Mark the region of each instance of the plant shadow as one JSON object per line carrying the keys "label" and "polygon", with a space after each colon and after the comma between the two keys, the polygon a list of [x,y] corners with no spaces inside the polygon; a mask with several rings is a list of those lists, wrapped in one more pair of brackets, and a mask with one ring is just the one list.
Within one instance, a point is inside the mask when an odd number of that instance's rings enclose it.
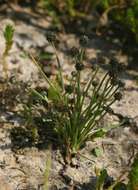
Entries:
{"label": "plant shadow", "polygon": [[36,119],[35,128],[34,126],[20,127],[15,127],[11,129],[10,134],[12,145],[12,150],[17,151],[15,150],[24,149],[28,147],[35,147],[39,149],[39,150],[48,149],[49,149],[49,145],[53,144],[52,145],[52,150],[57,149],[58,145],[59,146],[56,141],[57,138],[55,134],[54,133],[53,126],[47,122],[43,122],[42,123],[41,118],[34,118]]}

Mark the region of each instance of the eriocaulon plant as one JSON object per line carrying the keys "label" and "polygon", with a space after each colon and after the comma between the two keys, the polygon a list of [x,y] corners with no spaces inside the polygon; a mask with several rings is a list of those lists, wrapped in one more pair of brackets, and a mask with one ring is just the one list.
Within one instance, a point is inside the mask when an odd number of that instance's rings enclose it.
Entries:
{"label": "eriocaulon plant", "polygon": [[71,50],[75,66],[75,70],[71,73],[69,78],[67,82],[65,83],[61,66],[56,49],[54,44],[56,39],[55,40],[55,35],[51,34],[46,37],[55,50],[55,55],[57,60],[58,66],[58,73],[55,81],[48,79],[41,69],[41,68],[32,55],[31,56],[32,60],[38,67],[40,71],[48,83],[49,87],[47,92],[47,96],[44,96],[33,89],[33,93],[37,95],[37,97],[47,102],[47,111],[51,116],[51,120],[55,125],[55,131],[59,139],[59,141],[66,151],[66,156],[70,159],[72,154],[76,154],[84,145],[86,141],[91,140],[97,137],[102,137],[106,131],[98,125],[99,122],[107,112],[112,113],[113,111],[110,106],[116,101],[118,101],[123,97],[119,89],[123,87],[123,83],[117,79],[117,73],[120,68],[115,60],[111,60],[110,65],[110,71],[105,74],[101,80],[96,80],[99,69],[100,68],[95,65],[92,66],[90,78],[84,86],[84,84],[82,76],[84,71],[84,65],[85,49],[83,48],[86,44],[88,40],[87,36],[83,36],[80,40],[80,48],[73,47]]}

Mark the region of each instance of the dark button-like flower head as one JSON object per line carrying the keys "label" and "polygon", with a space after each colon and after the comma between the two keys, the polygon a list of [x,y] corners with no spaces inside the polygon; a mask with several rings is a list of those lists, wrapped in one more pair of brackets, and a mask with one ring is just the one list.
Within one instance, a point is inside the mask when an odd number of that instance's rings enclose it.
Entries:
{"label": "dark button-like flower head", "polygon": [[81,46],[86,46],[88,43],[89,39],[86,35],[82,35],[84,36],[81,36],[80,41],[79,41]]}
{"label": "dark button-like flower head", "polygon": [[94,87],[98,86],[99,82],[95,80],[92,82],[92,84]]}
{"label": "dark button-like flower head", "polygon": [[108,106],[106,106],[105,105],[104,110],[110,114],[113,114],[114,112],[112,108]]}
{"label": "dark button-like flower head", "polygon": [[121,101],[119,100],[121,100],[123,95],[122,94],[121,92],[118,92],[114,94],[114,96],[115,100]]}
{"label": "dark button-like flower head", "polygon": [[71,56],[75,57],[76,56],[79,54],[79,49],[75,47],[73,47],[69,50],[71,51],[69,52]]}
{"label": "dark button-like flower head", "polygon": [[84,68],[84,64],[80,62],[77,62],[75,65],[76,70],[79,71],[83,70]]}
{"label": "dark button-like flower head", "polygon": [[74,89],[73,86],[69,85],[66,85],[65,88],[66,92],[70,94],[72,93]]}
{"label": "dark button-like flower head", "polygon": [[56,40],[56,36],[54,32],[48,32],[46,36],[46,37],[49,43],[50,42],[55,42]]}

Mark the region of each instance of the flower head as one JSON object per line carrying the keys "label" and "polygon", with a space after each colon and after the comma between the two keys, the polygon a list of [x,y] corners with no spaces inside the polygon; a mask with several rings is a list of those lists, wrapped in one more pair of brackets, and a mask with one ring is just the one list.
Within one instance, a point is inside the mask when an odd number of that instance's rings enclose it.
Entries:
{"label": "flower head", "polygon": [[70,54],[74,57],[78,55],[79,53],[79,49],[75,47],[72,47],[70,50]]}
{"label": "flower head", "polygon": [[114,112],[112,108],[108,106],[106,106],[105,105],[104,110],[110,114],[113,114]]}
{"label": "flower head", "polygon": [[83,70],[84,68],[84,64],[80,62],[77,62],[75,65],[76,70],[79,71]]}
{"label": "flower head", "polygon": [[88,36],[84,35],[82,37],[81,35],[80,41],[79,41],[81,46],[86,46],[87,45],[89,40]]}
{"label": "flower head", "polygon": [[48,32],[46,36],[48,41],[49,42],[55,42],[56,40],[56,36],[54,32],[49,32],[49,34]]}
{"label": "flower head", "polygon": [[70,94],[72,93],[74,89],[73,86],[69,85],[66,85],[65,88],[66,92]]}
{"label": "flower head", "polygon": [[114,96],[115,100],[120,101],[121,100],[123,95],[122,94],[121,92],[117,92],[117,94],[116,92]]}
{"label": "flower head", "polygon": [[95,87],[99,84],[98,81],[94,80],[92,83],[93,86]]}

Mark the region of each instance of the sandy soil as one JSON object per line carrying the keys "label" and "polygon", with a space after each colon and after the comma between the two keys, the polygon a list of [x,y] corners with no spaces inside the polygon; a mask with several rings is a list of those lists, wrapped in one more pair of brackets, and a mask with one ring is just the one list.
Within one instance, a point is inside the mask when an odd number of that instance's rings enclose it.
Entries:
{"label": "sandy soil", "polygon": [[[126,84],[123,100],[117,103],[113,106],[115,112],[124,116],[131,117],[133,121],[126,125],[112,130],[108,134],[104,139],[99,139],[94,142],[88,142],[85,147],[80,153],[81,155],[74,159],[74,163],[77,167],[65,166],[64,162],[59,150],[52,150],[52,165],[50,169],[50,173],[49,182],[51,189],[70,189],[74,186],[77,189],[92,189],[94,170],[94,166],[101,167],[106,167],[110,175],[116,177],[128,171],[134,156],[138,149],[138,87],[134,78],[138,73],[135,71],[128,71],[120,76]],[[17,108],[0,109],[0,180],[0,190],[42,190],[45,182],[45,172],[47,167],[46,163],[50,149],[39,149],[34,146],[22,148],[17,151],[13,151],[13,143],[11,137],[11,129],[18,127],[23,127],[23,119],[17,114],[20,107],[18,104]],[[50,21],[38,18],[36,19],[28,15],[24,16],[24,19],[15,16],[13,12],[7,11],[6,20],[1,14],[0,19],[1,24],[0,29],[0,51],[2,55],[4,44],[4,39],[2,33],[6,23],[12,23],[15,29],[14,44],[7,61],[9,75],[15,75],[17,80],[29,83],[33,86],[40,83],[37,69],[29,59],[22,56],[23,54],[22,50],[36,53],[41,48],[46,51],[53,52],[46,39],[46,33],[50,26]],[[127,65],[128,59],[127,55],[122,54],[120,46],[113,42],[108,41],[99,37],[95,37],[91,39],[87,48],[87,53],[88,57],[87,64],[91,64],[94,58],[98,58],[99,55],[103,55],[107,63],[111,55],[115,55],[116,57]],[[59,33],[58,36],[61,41],[59,45],[59,56],[63,65],[63,69],[66,74],[74,68],[69,57],[65,53],[69,47],[76,45],[78,38],[73,34]],[[119,119],[115,116],[106,116],[102,124],[106,126],[114,123],[118,123]],[[101,154],[97,158],[92,154],[92,150],[98,146],[101,150]],[[15,96],[13,94],[13,100],[19,94],[18,90]],[[0,71],[2,76],[2,66],[0,66]]]}

